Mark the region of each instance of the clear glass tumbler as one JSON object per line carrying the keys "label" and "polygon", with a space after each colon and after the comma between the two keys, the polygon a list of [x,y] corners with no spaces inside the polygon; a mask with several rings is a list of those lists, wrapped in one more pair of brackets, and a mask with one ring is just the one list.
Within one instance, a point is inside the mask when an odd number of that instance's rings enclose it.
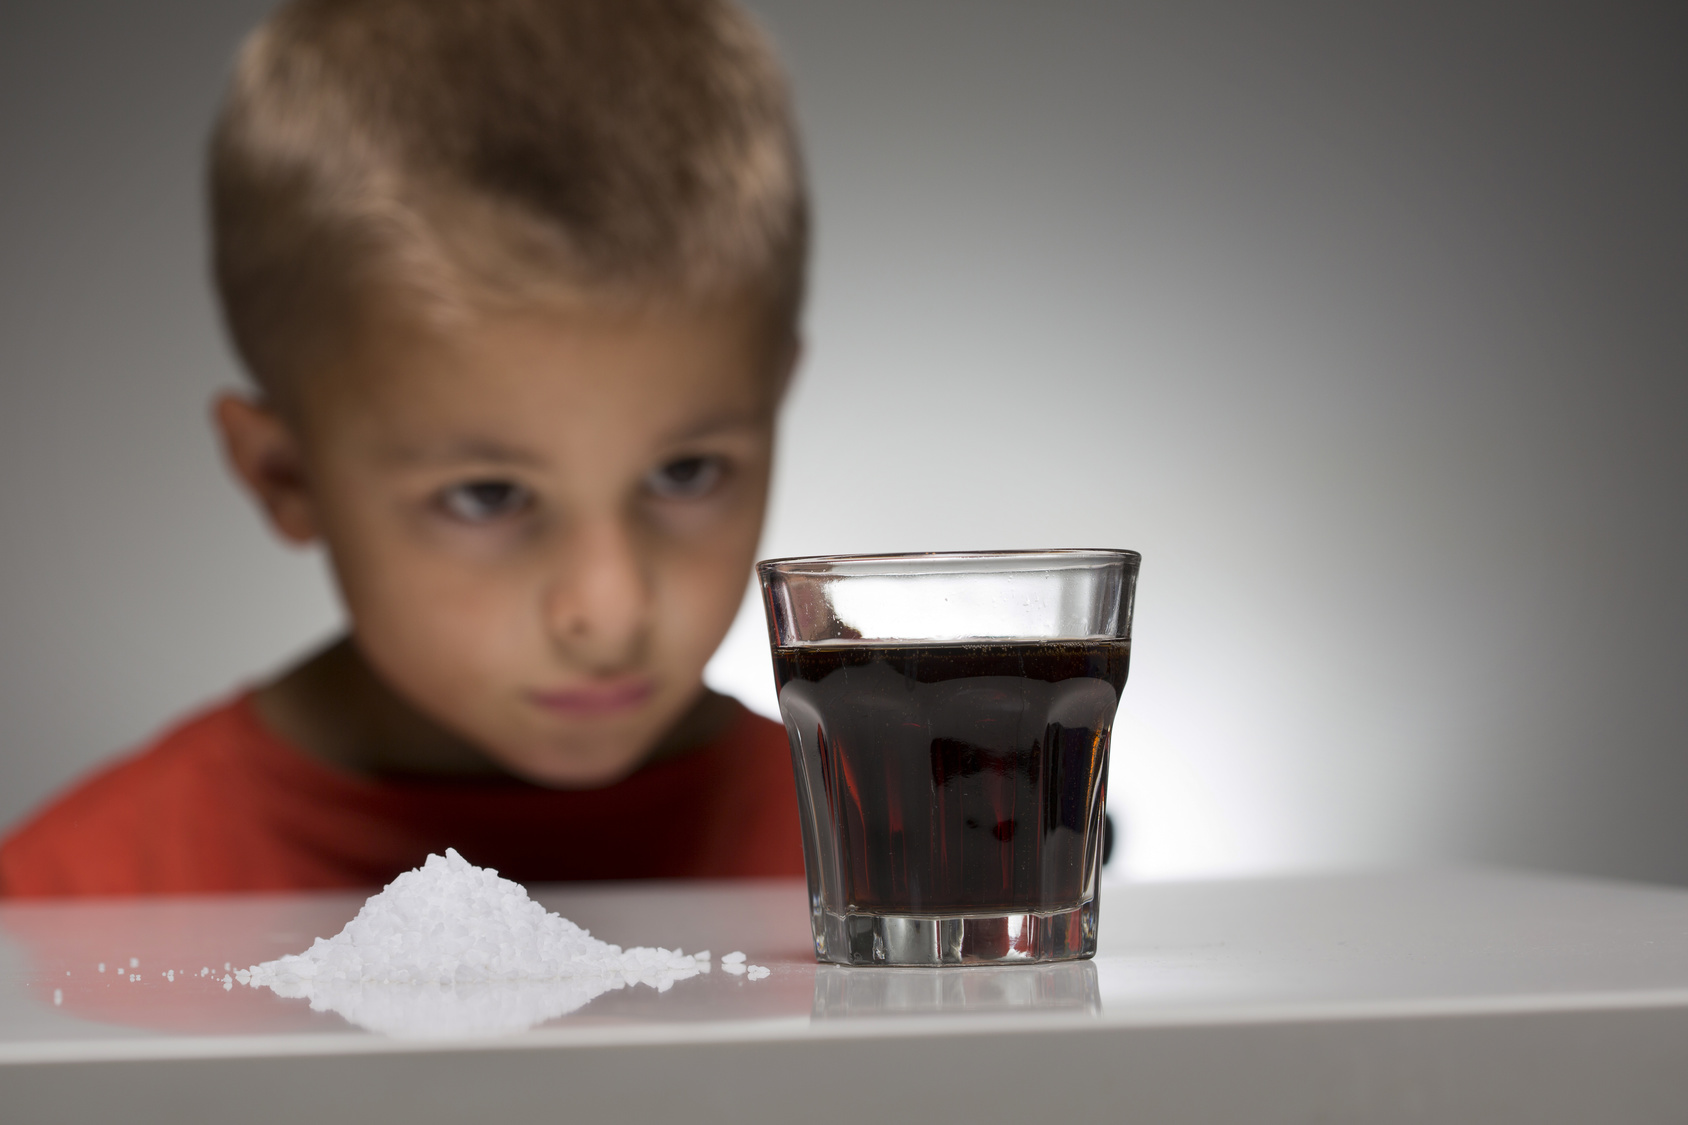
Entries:
{"label": "clear glass tumbler", "polygon": [[1132,608],[1139,556],[1131,551],[1056,551],[813,557],[758,563],[782,714],[790,740],[801,812],[817,959],[838,964],[919,966],[1054,961],[1094,955],[1110,731],[1129,666]]}

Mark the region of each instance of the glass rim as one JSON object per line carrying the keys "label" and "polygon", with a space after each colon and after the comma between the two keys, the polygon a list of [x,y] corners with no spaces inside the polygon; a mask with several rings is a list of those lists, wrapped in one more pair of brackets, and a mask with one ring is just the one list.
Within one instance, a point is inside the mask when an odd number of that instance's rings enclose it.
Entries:
{"label": "glass rim", "polygon": [[1122,564],[1134,568],[1140,565],[1141,554],[1134,550],[1111,548],[1054,548],[1050,549],[991,550],[944,552],[901,552],[858,554],[837,554],[772,558],[755,562],[755,569],[759,574],[773,572],[799,574],[809,572],[804,568],[813,567],[816,574],[836,574],[835,564],[910,564],[925,561],[940,565],[947,562],[998,561],[1013,560],[1031,562],[1047,561],[1056,564],[1043,569],[1058,569],[1091,565]]}

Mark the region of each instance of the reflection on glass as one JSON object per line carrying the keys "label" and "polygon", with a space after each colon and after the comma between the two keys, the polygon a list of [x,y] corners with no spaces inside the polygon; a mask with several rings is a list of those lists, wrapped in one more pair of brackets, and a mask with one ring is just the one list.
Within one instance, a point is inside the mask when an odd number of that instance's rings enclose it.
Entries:
{"label": "reflection on glass", "polygon": [[879,971],[824,965],[817,969],[813,1013],[815,1019],[877,1017],[898,1015],[1061,1011],[1099,1013],[1101,1009],[1097,973],[1092,961],[1029,966],[977,967],[958,971],[951,969],[903,969]]}

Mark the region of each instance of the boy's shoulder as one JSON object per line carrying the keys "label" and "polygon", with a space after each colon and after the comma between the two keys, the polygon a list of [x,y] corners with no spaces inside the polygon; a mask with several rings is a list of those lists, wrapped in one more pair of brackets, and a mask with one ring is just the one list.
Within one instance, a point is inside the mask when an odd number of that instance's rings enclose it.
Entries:
{"label": "boy's shoulder", "polygon": [[140,749],[84,777],[21,824],[0,844],[0,895],[17,896],[126,894],[144,891],[188,891],[218,889],[198,884],[206,871],[222,866],[200,852],[209,821],[228,821],[240,817],[244,751],[264,735],[245,695],[213,706],[174,726]]}

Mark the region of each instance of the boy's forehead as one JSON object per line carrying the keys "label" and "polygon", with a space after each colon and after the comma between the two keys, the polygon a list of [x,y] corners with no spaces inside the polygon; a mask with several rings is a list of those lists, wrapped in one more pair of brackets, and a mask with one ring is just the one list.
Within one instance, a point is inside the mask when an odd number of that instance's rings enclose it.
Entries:
{"label": "boy's forehead", "polygon": [[[546,441],[577,435],[546,427],[506,427],[467,417],[442,424],[433,434],[418,432],[392,434],[377,450],[383,461],[400,466],[473,462],[482,465],[539,468],[550,462],[542,447]],[[640,425],[635,429],[613,426],[599,435],[609,441],[624,444],[642,439],[657,447],[677,446],[692,441],[761,430],[767,418],[758,412],[747,410],[723,413],[702,419],[698,425],[682,424],[676,426]]]}
{"label": "boy's forehead", "polygon": [[314,412],[323,426],[354,425],[383,441],[384,455],[404,459],[470,456],[493,461],[517,459],[562,431],[613,429],[598,436],[664,443],[703,437],[718,431],[766,424],[778,402],[781,376],[778,356],[760,319],[739,308],[716,309],[578,310],[523,310],[442,325],[388,318],[371,324],[345,359],[321,379]]}

